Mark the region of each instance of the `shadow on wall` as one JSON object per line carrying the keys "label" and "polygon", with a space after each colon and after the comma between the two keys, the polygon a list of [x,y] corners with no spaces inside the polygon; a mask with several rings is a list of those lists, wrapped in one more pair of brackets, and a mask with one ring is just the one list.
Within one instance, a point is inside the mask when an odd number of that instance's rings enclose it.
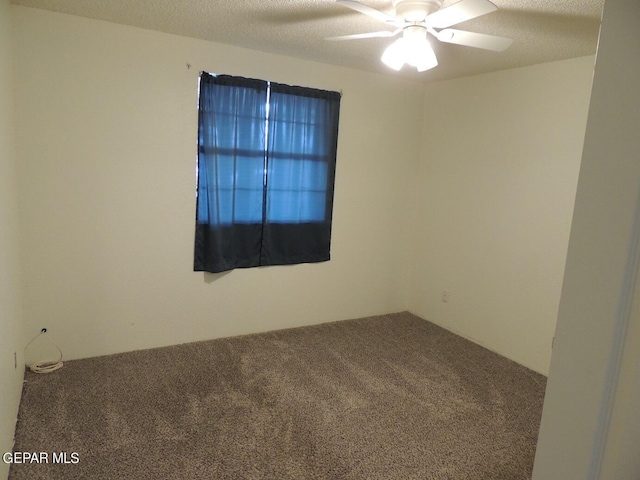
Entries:
{"label": "shadow on wall", "polygon": [[231,270],[223,272],[217,273],[215,273],[203,272],[203,279],[205,283],[210,284],[211,284],[224,277],[232,272],[232,270]]}

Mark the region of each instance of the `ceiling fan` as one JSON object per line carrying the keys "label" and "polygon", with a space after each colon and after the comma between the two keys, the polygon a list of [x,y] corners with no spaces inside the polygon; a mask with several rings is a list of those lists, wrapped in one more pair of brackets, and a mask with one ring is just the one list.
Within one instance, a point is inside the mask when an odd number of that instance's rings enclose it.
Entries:
{"label": "ceiling fan", "polygon": [[405,63],[415,67],[420,72],[433,68],[438,65],[436,56],[427,38],[429,34],[442,42],[484,49],[499,52],[504,50],[510,46],[513,39],[448,28],[462,22],[496,11],[497,7],[488,0],[461,0],[442,9],[443,0],[393,0],[395,16],[377,10],[355,0],[337,0],[338,4],[364,14],[390,26],[397,27],[392,31],[388,30],[327,38],[327,40],[350,40],[383,37],[394,37],[402,32],[402,36],[386,48],[381,59],[387,65],[395,70],[400,70]]}

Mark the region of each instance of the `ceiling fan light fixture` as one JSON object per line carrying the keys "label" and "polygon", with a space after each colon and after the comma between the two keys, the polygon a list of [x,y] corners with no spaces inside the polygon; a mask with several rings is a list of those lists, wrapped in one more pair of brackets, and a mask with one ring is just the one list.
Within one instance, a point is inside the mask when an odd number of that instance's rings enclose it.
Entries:
{"label": "ceiling fan light fixture", "polygon": [[405,56],[405,61],[410,65],[415,67],[420,71],[425,71],[438,65],[435,54],[427,38],[427,31],[424,27],[413,26],[405,29],[403,33]]}
{"label": "ceiling fan light fixture", "polygon": [[419,58],[415,59],[415,66],[418,72],[422,72],[433,68],[437,66],[438,62],[434,52],[430,46],[424,49],[421,53]]}
{"label": "ceiling fan light fixture", "polygon": [[399,38],[386,48],[381,58],[381,61],[394,70],[399,71],[405,63],[405,55],[404,38]]}
{"label": "ceiling fan light fixture", "polygon": [[405,63],[417,68],[419,72],[425,71],[438,65],[437,59],[433,50],[427,39],[427,33],[426,29],[420,26],[412,26],[404,28],[403,37],[397,40],[384,50],[381,61],[394,70],[400,70]]}

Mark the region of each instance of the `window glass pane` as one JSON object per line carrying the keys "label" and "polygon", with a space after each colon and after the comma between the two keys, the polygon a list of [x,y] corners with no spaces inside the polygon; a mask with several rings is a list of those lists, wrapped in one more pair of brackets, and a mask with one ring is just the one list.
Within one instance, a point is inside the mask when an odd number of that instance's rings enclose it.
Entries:
{"label": "window glass pane", "polygon": [[283,224],[292,223],[291,219],[295,218],[297,223],[309,223],[322,221],[325,217],[325,192],[281,190],[270,191],[270,201],[268,207],[268,218],[270,223],[281,223]]}
{"label": "window glass pane", "polygon": [[326,99],[276,92],[271,93],[269,126],[267,192],[267,221],[275,223],[301,223],[325,221],[327,202],[329,175],[329,163],[336,160],[329,156],[332,136],[327,136],[328,129],[324,124],[331,124],[326,105]]}
{"label": "window glass pane", "polygon": [[266,103],[266,82],[223,76],[215,77],[204,73],[201,78],[199,120],[198,197],[197,222],[212,225],[229,225],[233,223],[261,223],[263,219]]}

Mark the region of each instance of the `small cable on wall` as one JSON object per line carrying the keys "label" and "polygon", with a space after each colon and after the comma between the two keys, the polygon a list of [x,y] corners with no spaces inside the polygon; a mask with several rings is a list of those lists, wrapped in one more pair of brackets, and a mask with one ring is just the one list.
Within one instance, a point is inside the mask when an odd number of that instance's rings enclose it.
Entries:
{"label": "small cable on wall", "polygon": [[[41,360],[28,365],[29,369],[34,372],[40,374],[50,373],[60,369],[63,365],[62,359],[63,355],[62,351],[58,345],[46,336],[44,338],[54,346],[57,350],[59,354],[59,358],[55,361],[49,360]],[[25,352],[34,341],[43,335],[47,332],[47,328],[42,328],[41,332],[32,339],[25,347]]]}

